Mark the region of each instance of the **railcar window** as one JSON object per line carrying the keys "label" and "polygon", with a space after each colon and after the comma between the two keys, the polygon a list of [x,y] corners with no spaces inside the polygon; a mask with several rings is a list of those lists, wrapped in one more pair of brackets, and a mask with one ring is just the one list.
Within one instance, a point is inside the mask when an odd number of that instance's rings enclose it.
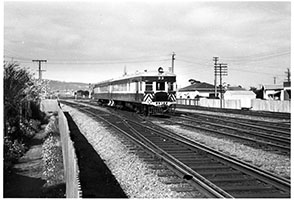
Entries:
{"label": "railcar window", "polygon": [[174,84],[172,82],[168,82],[168,91],[174,91]]}
{"label": "railcar window", "polygon": [[121,84],[113,85],[113,91],[126,91],[127,89],[127,83],[123,83],[125,84]]}
{"label": "railcar window", "polygon": [[103,87],[98,87],[100,88],[100,92],[104,92],[108,91],[108,86],[101,86]]}
{"label": "railcar window", "polygon": [[150,82],[146,82],[146,85],[145,90],[148,91],[152,91],[153,90],[153,86],[151,85],[154,83]]}
{"label": "railcar window", "polygon": [[156,85],[156,90],[165,90],[165,82],[157,82]]}

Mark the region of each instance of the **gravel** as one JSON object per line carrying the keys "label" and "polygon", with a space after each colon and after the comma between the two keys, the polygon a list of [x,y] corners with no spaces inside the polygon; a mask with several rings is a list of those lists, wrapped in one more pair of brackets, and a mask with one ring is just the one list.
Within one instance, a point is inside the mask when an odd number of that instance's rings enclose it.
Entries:
{"label": "gravel", "polygon": [[161,122],[157,120],[153,122],[163,127],[181,135],[184,135],[194,140],[206,145],[214,149],[230,155],[242,160],[250,163],[259,167],[264,170],[266,170],[286,178],[290,178],[290,157],[276,154],[258,149],[253,148],[242,144],[236,143],[230,140],[231,139],[217,138],[209,135],[209,134],[199,131],[191,131],[177,125],[166,125]]}
{"label": "gravel", "polygon": [[[144,161],[132,150],[128,146],[125,141],[118,137],[114,130],[107,128],[107,125],[96,121],[75,109],[68,106],[62,105],[62,109],[69,112],[81,131],[90,143],[105,162],[105,163],[112,172],[129,198],[180,198],[187,197],[187,193],[181,193],[170,190],[175,187],[175,184],[166,184],[162,183],[168,178],[157,176],[158,170],[153,170],[148,167],[148,163]],[[286,178],[290,178],[290,159],[288,156],[284,156],[269,152],[257,149],[233,142],[229,139],[222,139],[211,136],[206,133],[198,131],[191,131],[176,125],[166,125],[156,119],[155,123],[174,132],[188,137],[199,142],[209,146],[214,149],[233,156],[247,162]]]}
{"label": "gravel", "polygon": [[177,108],[177,111],[184,112],[196,113],[205,114],[213,115],[217,116],[232,117],[244,119],[254,120],[258,120],[270,122],[276,122],[274,123],[283,122],[287,122],[290,120],[282,119],[278,119],[267,117],[253,116],[240,114],[226,113],[217,112],[201,110],[185,109],[181,108]]}
{"label": "gravel", "polygon": [[129,198],[176,198],[187,197],[186,193],[172,191],[171,188],[175,188],[175,184],[164,184],[163,181],[167,179],[165,178],[158,177],[155,170],[148,168],[148,164],[138,157],[134,151],[129,149],[125,141],[118,137],[115,132],[102,123],[96,121],[75,109],[65,105],[62,105],[62,109],[69,112],[75,122],[88,141],[100,156],[116,178],[122,188]]}

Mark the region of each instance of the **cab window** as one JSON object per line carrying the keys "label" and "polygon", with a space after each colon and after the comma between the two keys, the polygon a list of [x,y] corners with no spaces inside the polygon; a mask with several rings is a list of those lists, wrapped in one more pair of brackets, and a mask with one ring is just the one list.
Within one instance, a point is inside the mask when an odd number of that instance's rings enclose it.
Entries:
{"label": "cab window", "polygon": [[152,91],[153,90],[153,86],[151,85],[154,83],[150,82],[146,82],[145,89],[147,91]]}
{"label": "cab window", "polygon": [[168,91],[174,91],[174,84],[172,82],[168,82]]}
{"label": "cab window", "polygon": [[156,85],[156,90],[165,90],[165,82],[157,82]]}

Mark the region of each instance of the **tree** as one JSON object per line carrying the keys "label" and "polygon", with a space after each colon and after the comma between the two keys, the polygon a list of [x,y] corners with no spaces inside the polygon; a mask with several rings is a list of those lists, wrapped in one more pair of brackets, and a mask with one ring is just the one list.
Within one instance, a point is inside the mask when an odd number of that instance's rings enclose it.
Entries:
{"label": "tree", "polygon": [[15,63],[5,63],[4,66],[4,113],[4,130],[6,136],[8,133],[6,125],[9,125],[18,127],[20,122],[22,118],[27,116],[28,109],[24,109],[24,105],[29,106],[30,101],[37,101],[39,98],[39,87],[35,83],[33,79],[31,74],[25,69],[19,67],[18,63],[14,62]]}
{"label": "tree", "polygon": [[251,91],[255,92],[257,89],[256,87],[252,86],[251,85],[249,91]]}
{"label": "tree", "polygon": [[258,89],[256,87],[252,87],[252,85],[249,90],[252,91],[256,94],[256,98],[263,99],[263,92],[264,88]]}
{"label": "tree", "polygon": [[33,137],[40,123],[36,120],[32,120],[32,114],[35,110],[39,116],[37,117],[41,117],[41,113],[38,106],[39,96],[42,87],[40,87],[43,83],[34,80],[32,76],[26,69],[20,68],[16,62],[11,63],[4,63],[3,89],[4,89],[4,150],[3,154],[4,172],[5,174],[9,172],[14,163],[23,155],[26,149],[27,142]]}
{"label": "tree", "polygon": [[198,83],[199,83],[201,82],[194,79],[189,79],[189,81],[191,84],[192,85]]}
{"label": "tree", "polygon": [[30,83],[30,77],[28,73],[24,70],[19,68],[17,63],[8,63],[4,65],[4,118],[6,123],[10,118],[11,117],[16,118],[16,120],[19,116],[20,108],[22,101],[25,97],[25,90]]}

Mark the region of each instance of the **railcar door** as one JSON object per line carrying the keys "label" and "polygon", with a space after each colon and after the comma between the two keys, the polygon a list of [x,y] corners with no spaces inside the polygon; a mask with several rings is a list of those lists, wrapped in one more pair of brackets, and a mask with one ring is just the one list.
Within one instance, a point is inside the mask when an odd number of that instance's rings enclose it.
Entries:
{"label": "railcar door", "polygon": [[139,100],[139,82],[137,81],[135,81],[135,92],[136,90],[135,95],[135,101],[138,102]]}

